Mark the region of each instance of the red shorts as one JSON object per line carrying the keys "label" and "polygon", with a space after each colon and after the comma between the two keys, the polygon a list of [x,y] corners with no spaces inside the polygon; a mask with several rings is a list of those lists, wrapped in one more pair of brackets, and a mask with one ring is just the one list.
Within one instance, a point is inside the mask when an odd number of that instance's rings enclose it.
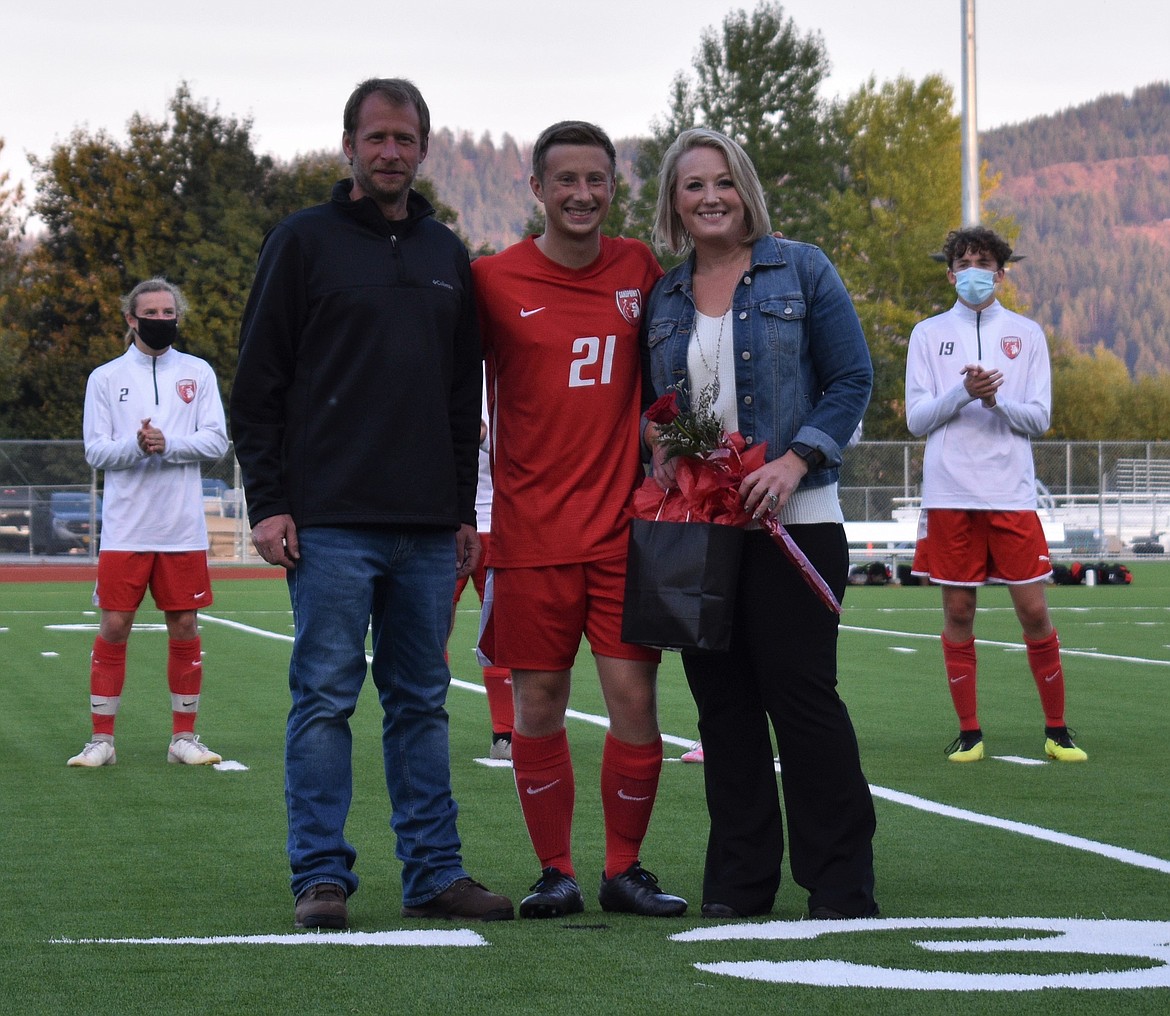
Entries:
{"label": "red shorts", "polygon": [[482,654],[496,666],[516,670],[555,672],[571,669],[584,634],[594,654],[620,659],[659,662],[661,655],[659,651],[621,641],[626,562],[625,554],[609,559],[541,568],[490,568],[479,646]]}
{"label": "red shorts", "polygon": [[924,510],[920,518],[919,531],[912,568],[913,575],[928,576],[932,582],[945,585],[976,586],[990,583],[1023,584],[1045,579],[1052,574],[1048,545],[1038,515],[1033,511],[1020,510],[1012,511],[949,509],[934,508]]}
{"label": "red shorts", "polygon": [[213,602],[207,562],[207,552],[200,550],[168,552],[100,551],[98,561],[97,584],[94,595],[94,604],[105,610],[132,613],[138,609],[149,585],[157,609],[164,611],[183,611],[203,609]]}

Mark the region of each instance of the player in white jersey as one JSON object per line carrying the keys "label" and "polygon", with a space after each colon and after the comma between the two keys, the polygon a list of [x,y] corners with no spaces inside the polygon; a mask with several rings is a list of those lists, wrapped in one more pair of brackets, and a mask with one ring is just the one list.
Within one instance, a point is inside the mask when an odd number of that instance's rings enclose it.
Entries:
{"label": "player in white jersey", "polygon": [[976,661],[974,626],[977,587],[992,583],[1007,585],[1023,634],[1029,663],[1045,715],[1045,754],[1061,762],[1084,761],[1088,755],[1073,743],[1064,719],[1065,685],[1057,635],[1050,618],[1044,586],[1051,573],[1048,547],[1039,521],[1030,441],[1049,427],[1051,400],[1049,359],[1044,331],[1034,322],[1001,306],[994,294],[1013,250],[991,229],[974,227],[949,233],[944,249],[948,278],[959,297],[952,309],[917,324],[910,337],[905,383],[907,426],[915,436],[926,436],[920,530],[912,571],[941,586],[944,615],[942,642],[945,669],[961,732],[946,752],[952,762],[973,762],[984,758],[983,737],[976,710]]}
{"label": "player in white jersey", "polygon": [[[453,605],[453,610],[470,581],[482,602],[486,586],[486,559],[490,552],[493,497],[494,492],[491,473],[490,454],[491,444],[488,401],[485,386],[482,396],[481,432],[478,481],[476,491],[476,507],[477,530],[483,550],[480,560],[471,574],[457,577]],[[511,670],[484,664],[482,672],[492,729],[489,758],[501,761],[511,761],[512,755],[511,745],[514,720]]]}
{"label": "player in white jersey", "polygon": [[218,460],[228,449],[224,411],[215,375],[206,361],[172,349],[186,305],[179,288],[161,277],[139,283],[123,300],[128,345],[125,354],[93,370],[87,384],[83,424],[86,461],[104,474],[101,544],[94,601],[102,610],[91,659],[90,695],[93,738],[67,763],[71,766],[92,767],[115,764],[114,725],[126,672],[126,650],[135,615],[148,587],[165,618],[169,641],[167,675],[171,695],[172,735],[167,757],[174,764],[213,764],[222,760],[194,735],[202,678],[201,646],[196,611],[213,603],[207,564],[208,542],[202,497],[201,462]]}

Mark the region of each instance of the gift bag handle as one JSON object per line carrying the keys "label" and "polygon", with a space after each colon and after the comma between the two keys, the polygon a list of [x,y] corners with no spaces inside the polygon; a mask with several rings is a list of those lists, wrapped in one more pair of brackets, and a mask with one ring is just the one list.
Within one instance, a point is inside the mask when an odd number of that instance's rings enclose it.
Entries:
{"label": "gift bag handle", "polygon": [[[663,498],[658,508],[654,521],[661,521],[661,514],[667,500],[672,492],[671,490],[666,490],[664,493]],[[691,510],[688,508],[684,522],[688,522],[692,521],[691,516]]]}

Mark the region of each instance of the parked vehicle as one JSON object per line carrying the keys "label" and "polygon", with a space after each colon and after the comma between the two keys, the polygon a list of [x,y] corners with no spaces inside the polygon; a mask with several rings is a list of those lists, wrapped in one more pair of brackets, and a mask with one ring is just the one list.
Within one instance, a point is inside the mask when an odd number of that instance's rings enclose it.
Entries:
{"label": "parked vehicle", "polygon": [[74,549],[85,549],[100,534],[102,505],[100,496],[94,501],[88,492],[74,491],[51,491],[46,499],[36,501],[31,505],[29,532],[31,552],[37,555],[67,554]]}
{"label": "parked vehicle", "polygon": [[231,487],[224,480],[210,477],[202,477],[202,490],[205,512],[209,515],[216,515],[221,517],[236,518],[241,515],[242,491]]}
{"label": "parked vehicle", "polygon": [[29,540],[29,532],[31,509],[33,504],[40,496],[33,487],[22,485],[0,485],[0,550],[14,550],[27,549]]}

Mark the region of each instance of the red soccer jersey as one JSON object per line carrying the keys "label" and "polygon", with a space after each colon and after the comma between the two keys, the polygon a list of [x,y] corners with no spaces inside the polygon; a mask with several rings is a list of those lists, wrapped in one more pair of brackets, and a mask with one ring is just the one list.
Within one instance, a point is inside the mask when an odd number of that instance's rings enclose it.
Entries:
{"label": "red soccer jersey", "polygon": [[547,259],[530,236],[497,255],[477,258],[472,265],[484,347],[491,418],[494,495],[490,565],[494,567],[536,567],[596,560],[624,553],[627,528],[624,510],[632,490],[641,481],[640,440],[641,385],[639,339],[645,301],[662,271],[646,246],[635,240],[602,237],[600,256],[587,268],[574,270]]}

